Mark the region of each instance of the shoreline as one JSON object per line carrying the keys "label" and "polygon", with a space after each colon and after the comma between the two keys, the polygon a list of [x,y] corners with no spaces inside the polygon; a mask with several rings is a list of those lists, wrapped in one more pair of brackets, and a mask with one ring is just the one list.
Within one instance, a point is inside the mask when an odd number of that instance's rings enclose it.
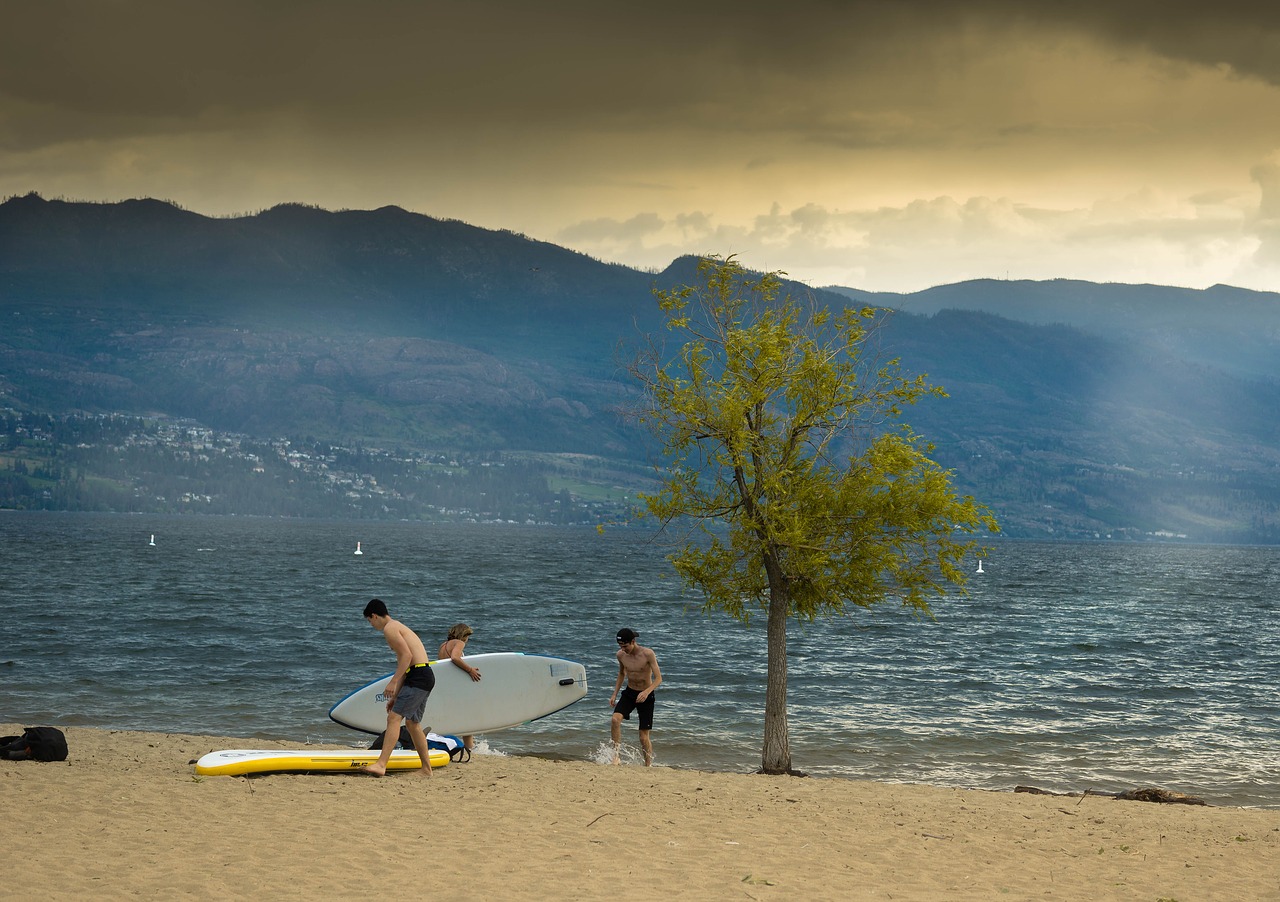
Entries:
{"label": "shoreline", "polygon": [[[261,897],[311,899],[377,889],[389,876],[417,867],[423,893],[502,894],[503,899],[594,899],[642,890],[691,899],[797,898],[918,899],[1056,898],[1061,899],[1280,899],[1280,811],[1116,800],[1105,796],[1053,796],[817,777],[811,779],[491,755],[439,769],[428,782],[410,773],[377,778],[345,773],[235,777],[196,776],[192,762],[207,752],[227,748],[298,748],[302,743],[64,726],[71,754],[66,762],[0,762],[0,792],[7,802],[7,849],[0,875],[52,898],[189,895],[201,899]],[[5,724],[0,733],[21,733],[20,725]]]}
{"label": "shoreline", "polygon": [[[831,772],[819,765],[811,769],[800,766],[792,776],[820,781],[846,781],[932,788],[940,790],[1005,793],[1026,793],[1075,799],[1083,795],[1106,798],[1147,790],[1168,796],[1183,796],[1209,807],[1280,812],[1280,804],[1271,800],[1240,802],[1229,800],[1230,793],[1210,787],[1192,788],[1174,782],[1128,781],[1115,779],[1099,781],[1065,781],[1049,778],[1040,782],[1022,783],[1022,775],[1010,774],[1009,780],[997,786]],[[129,732],[192,737],[213,743],[209,750],[235,747],[245,749],[272,748],[316,748],[365,750],[369,742],[356,740],[344,742],[336,739],[299,737],[285,740],[262,736],[231,736],[218,732],[191,732],[180,729],[135,729],[99,724],[48,724],[61,728],[114,733]],[[547,750],[532,751],[523,748],[491,747],[484,737],[479,737],[480,754],[484,756],[594,765],[604,764],[603,751],[606,742],[602,739],[594,750],[586,754]],[[765,776],[756,768],[745,764],[718,767],[712,764],[667,763],[660,754],[656,762],[657,768],[687,773],[723,774],[741,776]],[[641,764],[639,747],[624,738],[622,764]],[[372,736],[347,730],[340,734],[372,741]],[[0,728],[10,733],[21,733],[22,725],[11,724]],[[672,743],[664,742],[661,749],[668,750]]]}

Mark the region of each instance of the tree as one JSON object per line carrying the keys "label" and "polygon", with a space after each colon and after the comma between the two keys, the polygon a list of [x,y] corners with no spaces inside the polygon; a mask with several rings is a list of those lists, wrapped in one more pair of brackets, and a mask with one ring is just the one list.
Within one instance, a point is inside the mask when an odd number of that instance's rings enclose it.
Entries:
{"label": "tree", "polygon": [[792,772],[787,717],[787,619],[812,620],[894,599],[928,617],[928,597],[968,581],[960,562],[975,545],[974,532],[999,529],[987,508],[952,491],[951,475],[927,457],[933,448],[898,421],[904,407],[924,396],[946,396],[942,388],[902,376],[898,359],[877,363],[870,341],[882,312],[870,307],[832,312],[780,296],[781,272],[752,277],[734,258],[707,257],[698,264],[701,286],[653,291],[680,346],[672,355],[653,337],[629,365],[644,394],[638,417],[661,440],[667,464],[660,472],[658,491],[643,496],[647,512],[668,527],[679,521],[691,526],[669,559],[687,588],[702,593],[704,611],[722,610],[744,623],[763,611],[767,624],[767,679],[761,771],[772,774]]}

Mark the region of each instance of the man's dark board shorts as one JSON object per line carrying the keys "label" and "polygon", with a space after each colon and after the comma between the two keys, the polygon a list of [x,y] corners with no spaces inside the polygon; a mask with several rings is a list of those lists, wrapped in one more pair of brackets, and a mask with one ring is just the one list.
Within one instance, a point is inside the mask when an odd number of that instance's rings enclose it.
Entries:
{"label": "man's dark board shorts", "polygon": [[409,670],[404,683],[399,691],[391,708],[392,712],[409,720],[420,723],[424,714],[427,701],[435,684],[434,674],[429,667],[417,667]]}
{"label": "man's dark board shorts", "polygon": [[651,693],[643,703],[636,704],[639,691],[626,686],[614,709],[614,713],[620,713],[624,719],[630,720],[631,711],[639,709],[639,729],[647,731],[652,729],[656,692]]}

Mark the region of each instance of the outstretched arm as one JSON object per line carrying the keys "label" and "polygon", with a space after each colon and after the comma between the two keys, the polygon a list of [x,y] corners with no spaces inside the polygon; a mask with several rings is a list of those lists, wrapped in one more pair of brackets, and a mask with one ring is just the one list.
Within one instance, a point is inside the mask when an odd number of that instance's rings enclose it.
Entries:
{"label": "outstretched arm", "polygon": [[651,673],[651,681],[648,687],[637,695],[637,701],[642,702],[646,700],[656,689],[662,682],[662,675],[656,658],[656,654],[651,651],[648,654],[648,661]]}
{"label": "outstretched arm", "polygon": [[617,695],[626,680],[626,673],[620,658],[619,660],[619,668],[614,688],[608,703],[611,708],[615,705]]}
{"label": "outstretched arm", "polygon": [[468,673],[472,681],[481,681],[481,674],[479,670],[466,663],[463,656],[464,644],[459,642],[454,644],[450,652],[450,660],[458,667]]}

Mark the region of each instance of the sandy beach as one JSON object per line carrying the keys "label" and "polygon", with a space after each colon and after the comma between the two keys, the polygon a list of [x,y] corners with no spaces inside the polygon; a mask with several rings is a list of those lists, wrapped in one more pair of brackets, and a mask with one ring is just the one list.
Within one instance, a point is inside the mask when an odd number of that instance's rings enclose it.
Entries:
{"label": "sandy beach", "polygon": [[[326,899],[341,896],[368,899],[395,881],[408,898],[438,892],[446,898],[601,899],[636,893],[688,899],[1006,899],[1280,900],[1280,811],[1143,803],[1097,796],[1063,797],[812,778],[781,778],[485,755],[441,769],[428,781],[409,771],[381,779],[347,774],[204,777],[194,774],[193,759],[216,749],[297,746],[256,740],[67,728],[70,759],[61,763],[0,762],[0,795],[5,810],[0,891],[52,898]],[[20,734],[20,725],[0,725],[0,735]]]}

